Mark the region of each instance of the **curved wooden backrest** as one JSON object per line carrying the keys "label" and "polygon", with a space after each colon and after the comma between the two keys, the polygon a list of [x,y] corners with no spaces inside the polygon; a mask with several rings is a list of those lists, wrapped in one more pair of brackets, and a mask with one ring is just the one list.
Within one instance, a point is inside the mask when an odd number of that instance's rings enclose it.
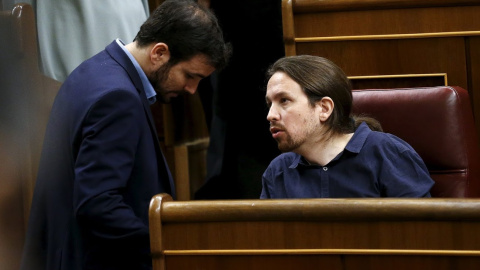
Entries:
{"label": "curved wooden backrest", "polygon": [[187,269],[237,270],[244,269],[256,270],[319,269],[339,270],[382,269],[400,270],[409,269],[454,269],[477,270],[480,260],[480,199],[442,199],[438,198],[404,199],[387,198],[381,199],[304,199],[175,201],[167,194],[158,194],[152,198],[150,206],[150,235],[154,270]]}

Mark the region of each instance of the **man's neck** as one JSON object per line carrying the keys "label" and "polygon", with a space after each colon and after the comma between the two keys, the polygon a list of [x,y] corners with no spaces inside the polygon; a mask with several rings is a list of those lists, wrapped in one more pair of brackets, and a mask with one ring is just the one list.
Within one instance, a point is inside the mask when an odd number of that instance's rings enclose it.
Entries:
{"label": "man's neck", "polygon": [[310,147],[302,153],[299,153],[311,164],[316,164],[322,166],[326,165],[345,149],[346,146],[352,137],[354,133],[350,133],[346,134],[334,134],[327,139],[318,142],[314,145]]}

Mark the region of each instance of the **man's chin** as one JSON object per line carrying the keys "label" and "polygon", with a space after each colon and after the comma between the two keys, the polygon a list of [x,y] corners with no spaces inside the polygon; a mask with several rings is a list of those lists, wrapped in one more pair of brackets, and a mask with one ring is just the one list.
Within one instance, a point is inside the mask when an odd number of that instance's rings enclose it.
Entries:
{"label": "man's chin", "polygon": [[296,147],[292,147],[294,146],[285,142],[279,142],[277,141],[278,145],[277,143],[278,149],[282,152],[290,152],[294,150],[295,148]]}
{"label": "man's chin", "polygon": [[278,145],[277,145],[279,150],[282,152],[288,152],[289,149],[287,145],[278,143]]}

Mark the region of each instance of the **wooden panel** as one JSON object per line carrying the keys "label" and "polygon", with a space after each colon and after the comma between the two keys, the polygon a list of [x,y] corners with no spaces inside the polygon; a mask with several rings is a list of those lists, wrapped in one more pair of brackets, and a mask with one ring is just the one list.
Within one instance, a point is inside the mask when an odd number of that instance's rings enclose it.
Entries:
{"label": "wooden panel", "polygon": [[166,263],[166,269],[195,269],[195,267],[201,265],[203,269],[242,270],[290,270],[294,269],[309,270],[327,269],[330,270],[342,270],[341,257],[337,255],[323,255],[317,256],[313,255],[295,256],[288,256],[286,253],[278,256],[268,255],[225,255],[221,256],[215,255],[189,256],[172,256],[167,258]]}
{"label": "wooden panel", "polygon": [[[258,221],[252,220],[232,222],[228,225],[220,217],[218,222],[196,222],[177,224],[163,223],[163,233],[164,249],[171,250],[254,249],[375,249],[464,250],[480,250],[480,235],[470,233],[478,228],[478,222],[460,221],[456,223],[445,221],[410,221],[406,220],[394,221],[357,221],[353,220],[339,221],[326,220],[306,221]],[[315,231],[315,233],[305,234],[305,232]]]}
{"label": "wooden panel", "polygon": [[396,0],[368,0],[363,1],[353,0],[324,0],[320,1],[316,0],[295,0],[295,13],[302,13],[316,12],[329,11],[361,10],[389,9],[404,8],[448,6],[457,6],[474,5],[478,4],[478,0],[404,0],[400,1]]}
{"label": "wooden panel", "polygon": [[346,255],[342,254],[334,255],[291,255],[286,253],[277,256],[271,255],[210,255],[192,256],[192,255],[168,257],[166,261],[166,269],[194,269],[200,265],[202,269],[243,270],[247,269],[252,270],[289,270],[293,269],[310,270],[326,269],[331,270],[376,270],[395,269],[402,270],[406,269],[413,270],[449,270],[453,269],[472,270],[477,270],[480,263],[480,258],[476,257],[444,256],[393,255]]}
{"label": "wooden panel", "polygon": [[328,269],[382,269],[390,260],[389,269],[426,269],[468,269],[477,269],[480,258],[480,199],[443,199],[433,198],[411,199],[305,199],[243,200],[189,201],[172,201],[168,194],[154,196],[151,203],[150,216],[151,240],[155,269],[189,269],[195,265],[201,265],[211,270],[218,269],[291,269],[295,265],[302,265],[301,269],[316,269],[320,266],[329,265]]}
{"label": "wooden panel", "polygon": [[389,89],[397,87],[406,88],[422,87],[443,86],[448,86],[448,81],[446,73],[441,74],[413,74],[391,75],[358,76],[349,76],[353,89],[366,89],[370,88],[383,89]]}
{"label": "wooden panel", "polygon": [[466,39],[467,51],[466,50],[467,63],[467,72],[469,89],[469,93],[472,101],[472,105],[474,113],[474,118],[476,119],[476,123],[477,133],[480,133],[480,76],[477,75],[480,74],[480,37],[470,37]]}
{"label": "wooden panel", "polygon": [[294,14],[295,34],[296,39],[308,37],[328,37],[345,38],[351,36],[380,35],[407,34],[419,34],[453,32],[480,31],[480,21],[477,16],[480,11],[480,6],[454,6],[452,7],[420,8],[410,9],[363,10],[359,11],[349,11],[325,12]]}
{"label": "wooden panel", "polygon": [[458,85],[467,90],[467,81],[465,51],[465,44],[463,38],[454,37],[450,38],[415,39],[395,40],[376,40],[354,41],[319,42],[305,43],[297,44],[297,54],[310,54],[325,57],[333,61],[343,69],[348,76],[383,75],[419,74],[438,73],[446,73],[448,77],[448,83],[451,85]]}

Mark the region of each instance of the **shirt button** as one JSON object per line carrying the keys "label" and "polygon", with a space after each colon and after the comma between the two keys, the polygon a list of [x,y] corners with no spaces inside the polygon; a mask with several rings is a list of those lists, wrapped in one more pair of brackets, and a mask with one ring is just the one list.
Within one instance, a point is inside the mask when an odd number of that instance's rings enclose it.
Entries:
{"label": "shirt button", "polygon": [[323,167],[323,170],[326,171],[328,170],[328,167]]}

